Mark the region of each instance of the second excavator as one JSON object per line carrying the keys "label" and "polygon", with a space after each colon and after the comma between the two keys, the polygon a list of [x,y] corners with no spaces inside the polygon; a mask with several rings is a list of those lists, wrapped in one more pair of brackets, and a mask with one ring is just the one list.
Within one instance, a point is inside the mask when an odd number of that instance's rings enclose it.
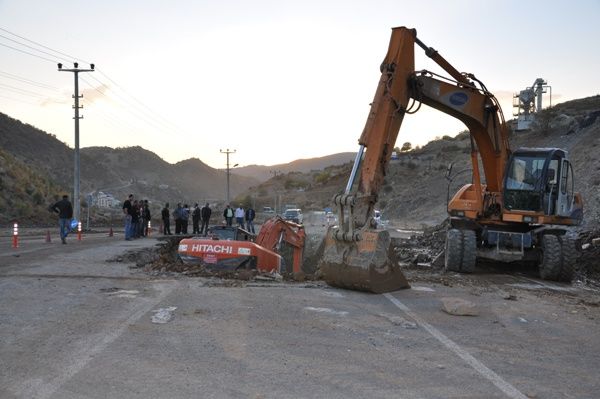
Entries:
{"label": "second excavator", "polygon": [[[576,256],[575,242],[567,227],[579,224],[583,216],[582,196],[575,192],[573,170],[566,151],[556,148],[523,148],[512,152],[509,147],[508,130],[498,101],[473,74],[459,72],[435,50],[417,38],[416,30],[403,27],[393,28],[387,54],[380,68],[381,75],[364,129],[359,139],[359,147],[350,176],[344,191],[333,198],[337,210],[339,225],[331,227],[327,234],[324,251],[319,267],[325,279],[330,285],[379,293],[410,287],[400,269],[388,232],[376,229],[373,214],[404,115],[416,112],[422,103],[456,118],[469,128],[471,143],[472,183],[463,186],[448,203],[451,228],[447,232],[445,255],[445,269],[460,272],[473,272],[477,256],[503,261],[532,261],[538,264],[542,278],[567,281],[571,279]],[[444,77],[426,70],[416,71],[414,65],[416,44],[451,77]],[[480,172],[480,161],[483,168],[483,177]]]}

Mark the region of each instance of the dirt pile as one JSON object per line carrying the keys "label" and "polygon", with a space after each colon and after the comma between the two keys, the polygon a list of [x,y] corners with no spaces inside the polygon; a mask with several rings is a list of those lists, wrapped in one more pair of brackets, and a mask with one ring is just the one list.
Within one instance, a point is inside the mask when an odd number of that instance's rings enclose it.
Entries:
{"label": "dirt pile", "polygon": [[579,237],[582,249],[578,264],[579,271],[583,278],[585,283],[596,287],[600,287],[600,241],[600,229],[599,229],[582,232]]}
{"label": "dirt pile", "polygon": [[420,234],[416,233],[407,238],[394,238],[391,245],[394,245],[396,254],[401,263],[417,266],[426,264],[436,266],[441,266],[443,262],[446,233],[448,226],[448,219],[441,224],[427,228]]}

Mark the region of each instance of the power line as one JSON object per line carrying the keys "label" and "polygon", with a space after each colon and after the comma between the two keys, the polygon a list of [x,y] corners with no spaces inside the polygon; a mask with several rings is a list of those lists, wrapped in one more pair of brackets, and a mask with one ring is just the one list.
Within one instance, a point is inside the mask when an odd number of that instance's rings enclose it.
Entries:
{"label": "power line", "polygon": [[[140,111],[139,112],[139,108],[135,108],[135,104],[133,104],[126,99],[118,93],[114,93],[118,98],[123,101],[123,103],[119,103],[126,112],[129,112],[131,115],[145,123],[149,126],[168,135],[173,134],[172,130],[166,130],[162,127],[156,124],[156,123],[152,118],[148,118],[147,115]],[[111,98],[103,92],[94,87],[88,82],[82,78],[79,78],[85,82],[88,86],[97,91],[103,96],[108,99]],[[106,86],[105,83],[95,79],[99,84]],[[127,107],[127,102],[133,106],[131,107]]]}
{"label": "power line", "polygon": [[59,92],[60,92],[60,89],[56,87],[39,82],[35,81],[6,72],[0,70],[0,75],[2,75],[8,78],[28,84],[42,88],[52,90]]}
{"label": "power line", "polygon": [[55,64],[57,63],[57,60],[54,60],[41,56],[23,50],[7,45],[3,43],[0,43],[0,46],[3,46],[25,54],[39,58],[43,60],[45,60]]}
{"label": "power line", "polygon": [[19,35],[1,27],[0,26],[0,30],[10,34],[21,39],[56,53],[64,56],[69,57],[70,60],[76,60],[87,64],[91,64],[90,63],[86,61],[57,50],[55,50],[49,47]]}
{"label": "power line", "polygon": [[[111,91],[115,96],[119,97],[126,106],[123,108],[135,117],[157,130],[170,135],[175,134],[181,137],[184,137],[180,132],[182,129],[165,118],[160,115],[131,94],[123,87],[101,70],[97,70],[100,74],[128,97],[121,95],[116,91]],[[0,45],[43,60],[54,63],[58,63],[56,59],[68,61],[65,57],[87,63],[86,61],[63,52],[59,51],[0,27],[0,30],[22,40],[57,54],[50,53],[13,39],[4,35],[0,35],[4,39],[9,40],[20,45],[38,52],[56,58],[52,59],[34,53],[2,43]],[[106,94],[86,82],[91,88],[97,91],[107,99],[111,98]],[[108,84],[91,75],[91,77],[103,86],[109,87]],[[135,109],[138,112],[131,112]],[[133,99],[132,102],[129,98]],[[55,55],[60,54],[60,56]]]}
{"label": "power line", "polygon": [[[125,120],[122,120],[118,115],[114,114],[108,114],[102,111],[95,107],[94,109],[88,108],[88,112],[96,112],[102,116],[108,121],[113,123],[114,127],[123,128],[123,127],[128,128],[132,130],[140,130],[140,128],[136,126]],[[82,77],[79,78],[91,89],[96,91],[104,97],[110,100],[110,98],[103,92],[99,90],[95,87],[89,82]],[[118,126],[120,125],[126,125],[124,126]]]}
{"label": "power line", "polygon": [[9,85],[0,82],[0,86],[4,87],[6,89],[19,92],[23,92],[18,94],[24,94],[32,96],[41,97],[45,97],[44,95],[28,90]]}
{"label": "power line", "polygon": [[[168,119],[162,118],[164,122],[157,118],[158,114],[135,97],[127,92],[127,91],[116,82],[105,74],[100,70],[97,71],[101,74],[118,88],[124,93],[128,96],[132,98],[137,104],[132,104],[139,109],[146,115],[157,123],[161,125],[165,128],[169,130],[169,134],[174,132],[178,135],[177,131],[182,129],[167,120]],[[95,77],[91,77],[99,83],[103,83]],[[127,102],[129,100],[123,99]]]}
{"label": "power line", "polygon": [[[28,45],[15,40],[3,35],[0,35],[0,37],[28,48],[41,53],[44,54],[48,55],[52,57],[56,57],[57,56],[55,55]],[[57,57],[58,58],[63,60],[64,61],[69,62],[72,61],[61,57]]]}

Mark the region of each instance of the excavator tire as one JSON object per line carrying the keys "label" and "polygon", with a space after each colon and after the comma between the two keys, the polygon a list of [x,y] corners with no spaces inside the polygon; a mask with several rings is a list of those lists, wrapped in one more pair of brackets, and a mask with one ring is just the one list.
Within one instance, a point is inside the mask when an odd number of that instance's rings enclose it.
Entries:
{"label": "excavator tire", "polygon": [[476,264],[476,256],[477,248],[476,235],[475,231],[471,230],[462,230],[463,237],[462,258],[462,262],[460,272],[465,273],[470,273],[474,272]]}
{"label": "excavator tire", "polygon": [[456,229],[450,229],[447,233],[446,241],[445,246],[445,261],[444,270],[449,271],[460,272],[461,270],[463,254],[463,236],[460,230]]}
{"label": "excavator tire", "polygon": [[334,238],[331,227],[326,236],[324,252],[319,264],[319,269],[326,283],[335,287],[377,293],[383,293],[411,287],[398,266],[398,261],[388,231],[363,231],[361,240],[351,242],[339,241]]}
{"label": "excavator tire", "polygon": [[561,263],[560,272],[558,277],[558,281],[567,282],[571,282],[573,278],[575,270],[575,266],[579,257],[576,245],[576,240],[572,237],[566,235],[560,237],[561,245]]}
{"label": "excavator tire", "polygon": [[555,281],[559,279],[562,261],[561,250],[561,244],[558,237],[556,235],[546,234],[542,236],[541,244],[542,252],[542,259],[539,265],[539,272],[542,279]]}

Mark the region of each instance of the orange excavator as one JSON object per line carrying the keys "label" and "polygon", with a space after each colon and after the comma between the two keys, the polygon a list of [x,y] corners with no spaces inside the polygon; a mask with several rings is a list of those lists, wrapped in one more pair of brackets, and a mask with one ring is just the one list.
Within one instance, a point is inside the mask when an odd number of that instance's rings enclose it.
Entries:
{"label": "orange excavator", "polygon": [[[223,270],[256,269],[262,272],[283,272],[287,271],[300,272],[302,267],[305,232],[303,226],[277,216],[266,221],[261,227],[259,234],[256,236],[240,228],[224,226],[214,226],[210,228],[206,237],[194,237],[181,240],[178,249],[178,255],[185,264],[199,264],[214,270]],[[288,248],[292,248],[291,261],[285,258],[283,251]],[[287,262],[291,262],[291,270],[287,267]]]}
{"label": "orange excavator", "polygon": [[[459,272],[472,272],[479,257],[503,261],[532,261],[538,264],[542,279],[571,280],[576,254],[575,242],[567,227],[579,224],[583,216],[582,196],[574,191],[573,169],[566,151],[556,148],[523,148],[512,152],[509,147],[507,127],[498,101],[473,74],[460,73],[436,51],[417,38],[416,30],[399,27],[393,29],[387,54],[380,68],[381,75],[364,130],[359,140],[359,148],[345,191],[334,197],[333,202],[337,208],[339,225],[331,227],[327,233],[324,252],[319,267],[326,282],[333,286],[381,293],[409,287],[407,280],[401,272],[387,231],[376,230],[373,213],[404,115],[416,112],[422,103],[461,120],[469,129],[471,141],[472,183],[461,188],[447,204],[451,226],[447,233],[445,253],[445,269]],[[425,70],[416,71],[414,65],[415,43],[451,77],[444,77]],[[480,160],[483,168],[483,177],[479,171]]]}

